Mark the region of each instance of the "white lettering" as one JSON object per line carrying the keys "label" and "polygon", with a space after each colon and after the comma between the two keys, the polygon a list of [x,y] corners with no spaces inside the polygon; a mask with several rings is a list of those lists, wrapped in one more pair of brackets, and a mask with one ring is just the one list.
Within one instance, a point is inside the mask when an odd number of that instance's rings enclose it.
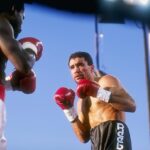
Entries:
{"label": "white lettering", "polygon": [[123,139],[124,137],[123,136],[119,136],[118,138],[117,136],[117,140],[119,143],[123,143]]}
{"label": "white lettering", "polygon": [[117,143],[117,148],[116,146],[117,150],[123,150],[124,146],[121,144]]}
{"label": "white lettering", "polygon": [[123,144],[124,136],[124,125],[121,123],[117,123],[117,142],[116,149],[119,150],[123,150],[124,146]]}

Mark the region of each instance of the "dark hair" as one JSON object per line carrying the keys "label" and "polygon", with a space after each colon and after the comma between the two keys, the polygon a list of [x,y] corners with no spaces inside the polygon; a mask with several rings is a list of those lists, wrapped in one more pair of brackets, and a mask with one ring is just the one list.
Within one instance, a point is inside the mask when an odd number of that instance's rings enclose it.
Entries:
{"label": "dark hair", "polygon": [[1,1],[0,4],[0,13],[3,12],[11,12],[12,11],[12,7],[14,7],[14,10],[17,10],[18,12],[22,10],[24,10],[24,0],[0,0]]}
{"label": "dark hair", "polygon": [[72,58],[81,57],[82,57],[87,61],[88,65],[93,65],[93,61],[91,55],[89,53],[81,51],[77,51],[77,52],[71,54],[68,61],[68,66],[69,64],[69,63]]}

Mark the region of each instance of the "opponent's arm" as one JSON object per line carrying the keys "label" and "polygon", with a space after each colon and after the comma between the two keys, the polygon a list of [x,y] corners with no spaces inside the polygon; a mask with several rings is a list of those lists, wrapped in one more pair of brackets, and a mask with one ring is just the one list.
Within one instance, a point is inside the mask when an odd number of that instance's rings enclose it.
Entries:
{"label": "opponent's arm", "polygon": [[27,73],[33,66],[35,62],[35,61],[39,60],[42,54],[43,48],[43,46],[40,40],[36,39],[37,38],[29,37],[23,38],[18,41],[14,39],[12,27],[10,25],[5,19],[0,18],[0,23],[1,21],[0,28],[0,48],[3,53],[12,63],[16,69],[17,70],[23,73]]}
{"label": "opponent's arm", "polygon": [[32,67],[33,63],[31,59],[31,62],[29,59],[27,62],[26,57],[27,56],[22,53],[22,48],[20,44],[18,42],[14,37],[13,34],[12,26],[10,25],[6,19],[0,17],[0,48],[3,53],[14,66],[15,68],[21,72],[27,73]]}
{"label": "opponent's arm", "polygon": [[133,99],[125,90],[121,85],[119,81],[114,77],[109,75],[106,75],[100,79],[99,84],[88,80],[82,80],[78,83],[77,90],[77,94],[80,98],[84,98],[87,96],[92,96],[98,98],[98,100],[108,103],[111,103],[114,108],[119,110],[121,111],[134,112],[136,107]]}

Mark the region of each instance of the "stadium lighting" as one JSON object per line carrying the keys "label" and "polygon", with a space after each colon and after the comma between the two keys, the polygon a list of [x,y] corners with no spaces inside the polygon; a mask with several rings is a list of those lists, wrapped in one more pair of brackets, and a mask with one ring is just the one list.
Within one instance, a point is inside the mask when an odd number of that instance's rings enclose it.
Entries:
{"label": "stadium lighting", "polygon": [[150,1],[148,0],[139,0],[139,4],[146,5],[148,5]]}
{"label": "stadium lighting", "polygon": [[149,4],[150,2],[150,0],[123,0],[126,4],[140,6],[145,6]]}
{"label": "stadium lighting", "polygon": [[103,0],[106,2],[113,2],[111,3],[116,2],[117,3],[121,1],[126,4],[136,6],[145,6],[149,4],[150,2],[150,0]]}
{"label": "stadium lighting", "polygon": [[105,0],[109,2],[115,2],[119,0],[117,0]]}
{"label": "stadium lighting", "polygon": [[99,9],[99,13],[105,20],[105,18],[126,19],[138,20],[150,25],[150,0],[98,0],[99,4],[98,2]]}

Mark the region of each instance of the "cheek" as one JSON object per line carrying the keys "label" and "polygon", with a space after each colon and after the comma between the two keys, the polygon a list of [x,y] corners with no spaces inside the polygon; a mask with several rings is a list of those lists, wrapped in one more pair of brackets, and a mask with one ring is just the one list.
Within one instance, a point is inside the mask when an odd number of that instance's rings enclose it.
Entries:
{"label": "cheek", "polygon": [[90,75],[90,73],[88,69],[83,69],[82,72],[83,73],[85,78],[89,79]]}
{"label": "cheek", "polygon": [[70,70],[70,73],[73,78],[74,75],[74,71],[72,70]]}
{"label": "cheek", "polygon": [[85,68],[84,67],[81,71],[85,74],[89,73],[87,72],[89,71]]}

